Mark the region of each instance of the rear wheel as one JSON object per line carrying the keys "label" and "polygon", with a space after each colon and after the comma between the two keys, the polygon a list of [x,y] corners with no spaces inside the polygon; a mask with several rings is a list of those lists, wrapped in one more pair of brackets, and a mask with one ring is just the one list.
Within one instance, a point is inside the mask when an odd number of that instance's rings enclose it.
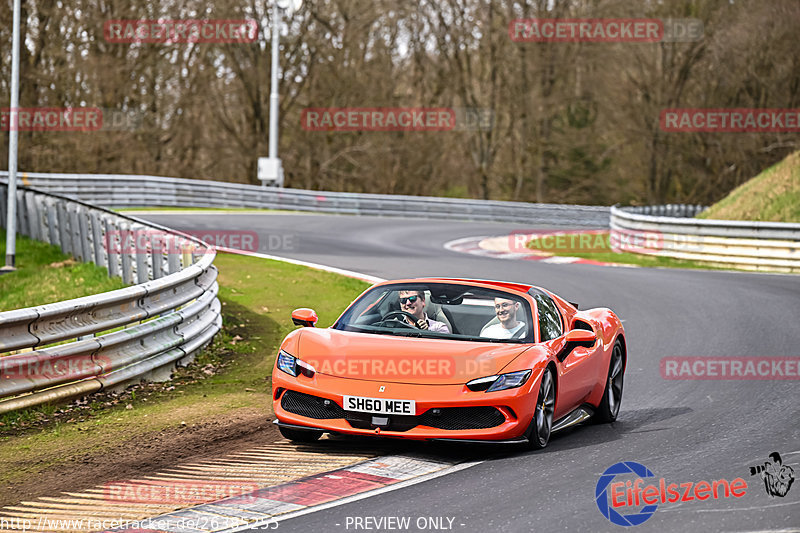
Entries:
{"label": "rear wheel", "polygon": [[619,339],[615,344],[612,351],[604,394],[596,413],[596,418],[598,422],[614,422],[617,418],[621,404],[623,388],[624,374],[624,361],[622,345]]}
{"label": "rear wheel", "polygon": [[543,449],[548,443],[552,429],[555,398],[555,384],[553,378],[551,369],[547,368],[542,376],[537,402],[534,411],[534,416],[528,431],[528,438],[531,448],[536,449]]}
{"label": "rear wheel", "polygon": [[314,430],[303,430],[290,428],[279,426],[280,433],[286,438],[295,442],[308,443],[317,441],[322,436],[323,432]]}

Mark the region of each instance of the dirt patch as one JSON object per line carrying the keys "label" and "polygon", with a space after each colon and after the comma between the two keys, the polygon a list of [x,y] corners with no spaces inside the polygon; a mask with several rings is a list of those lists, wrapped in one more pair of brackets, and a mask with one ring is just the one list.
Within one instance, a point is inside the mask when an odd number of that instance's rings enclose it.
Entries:
{"label": "dirt patch", "polygon": [[[66,404],[44,405],[0,415],[0,507],[66,492],[77,492],[113,481],[140,479],[184,464],[215,459],[244,450],[267,446],[281,438],[273,423],[270,376],[279,341],[294,328],[288,316],[289,310],[308,304],[308,294],[322,295],[316,300],[321,325],[332,323],[344,307],[366,288],[366,283],[294,265],[248,257],[218,255],[217,260],[224,327],[189,367],[177,370],[170,382],[138,384],[120,392],[101,392]],[[58,261],[58,257],[49,259],[46,264]]]}
{"label": "dirt patch", "polygon": [[[151,475],[182,463],[192,462],[234,453],[278,440],[280,435],[265,410],[248,408],[229,413],[223,417],[180,428],[170,428],[155,434],[148,434],[104,447],[102,451],[90,452],[74,456],[68,461],[43,469],[27,480],[0,486],[0,507],[43,496],[54,496],[65,491],[77,491],[109,482]],[[18,462],[24,464],[26,459],[22,458]]]}

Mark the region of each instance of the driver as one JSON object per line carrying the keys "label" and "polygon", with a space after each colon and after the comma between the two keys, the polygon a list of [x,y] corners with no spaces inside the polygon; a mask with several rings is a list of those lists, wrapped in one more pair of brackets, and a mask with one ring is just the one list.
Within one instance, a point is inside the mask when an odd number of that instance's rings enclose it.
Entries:
{"label": "driver", "polygon": [[402,319],[420,329],[425,329],[435,332],[450,333],[449,327],[445,323],[430,319],[426,315],[424,311],[426,303],[423,292],[418,290],[401,290],[399,293],[399,298],[401,310],[414,316],[417,320],[413,324],[409,317],[405,316]]}
{"label": "driver", "polygon": [[526,324],[516,319],[517,312],[520,307],[520,303],[511,299],[499,298],[495,298],[494,301],[495,312],[499,322],[490,326],[485,328],[481,333],[481,337],[486,337],[500,339],[512,339]]}

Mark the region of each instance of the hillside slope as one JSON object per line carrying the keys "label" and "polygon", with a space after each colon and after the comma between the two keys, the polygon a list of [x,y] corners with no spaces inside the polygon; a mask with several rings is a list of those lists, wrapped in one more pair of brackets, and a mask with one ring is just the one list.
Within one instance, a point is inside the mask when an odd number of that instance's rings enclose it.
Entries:
{"label": "hillside slope", "polygon": [[784,159],[733,190],[724,198],[699,215],[698,218],[715,219],[790,222],[800,222],[800,150],[791,154]]}

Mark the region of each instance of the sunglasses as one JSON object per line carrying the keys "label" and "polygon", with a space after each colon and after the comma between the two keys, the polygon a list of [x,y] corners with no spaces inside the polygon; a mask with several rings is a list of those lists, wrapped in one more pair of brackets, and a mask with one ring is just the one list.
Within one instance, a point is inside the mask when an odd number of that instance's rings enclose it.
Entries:
{"label": "sunglasses", "polygon": [[409,296],[411,297],[401,298],[399,300],[402,306],[406,304],[409,303],[414,304],[419,298],[419,296]]}

